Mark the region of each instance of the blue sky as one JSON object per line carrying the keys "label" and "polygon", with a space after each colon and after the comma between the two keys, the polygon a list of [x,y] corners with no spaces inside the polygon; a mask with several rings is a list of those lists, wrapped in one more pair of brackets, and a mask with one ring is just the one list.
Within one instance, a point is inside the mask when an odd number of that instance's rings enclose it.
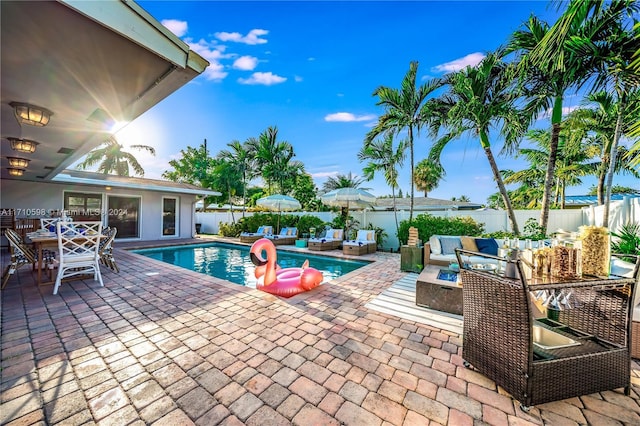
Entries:
{"label": "blue sky", "polygon": [[[156,157],[136,153],[149,178],[158,178],[168,167],[168,161],[179,157],[182,148],[199,146],[205,138],[212,156],[233,140],[241,141],[257,136],[269,126],[278,126],[280,140],[289,141],[319,188],[328,176],[351,172],[359,176],[364,165],[356,159],[364,137],[382,111],[371,92],[380,85],[398,88],[412,60],[419,61],[418,78],[422,81],[479,61],[485,53],[500,46],[532,13],[552,23],[558,14],[547,2],[506,1],[394,2],[286,2],[140,1],[141,6],[209,61],[211,65],[204,73],[123,129],[115,136],[126,145],[138,143],[155,146]],[[429,196],[446,199],[465,194],[474,202],[484,203],[489,195],[497,191],[486,159],[476,140],[460,140],[450,144],[441,158],[448,176]],[[364,185],[379,197],[391,192],[381,176]],[[423,134],[416,142],[416,163],[427,155],[431,140]],[[401,173],[400,186],[404,193],[409,191],[410,171],[407,159]],[[522,168],[522,163],[505,157],[498,157],[499,168]],[[586,178],[584,186],[569,189],[568,194],[583,194],[596,180]],[[499,153],[500,141],[493,137],[494,153]],[[618,178],[613,183],[632,185]],[[579,100],[568,98],[566,107]]]}

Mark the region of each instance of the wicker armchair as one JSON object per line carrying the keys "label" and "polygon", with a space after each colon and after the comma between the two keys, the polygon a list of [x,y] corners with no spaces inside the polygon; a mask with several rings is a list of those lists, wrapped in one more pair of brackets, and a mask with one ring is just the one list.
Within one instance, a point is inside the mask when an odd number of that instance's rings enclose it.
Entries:
{"label": "wicker armchair", "polygon": [[[612,277],[606,278],[592,277],[558,283],[538,279],[508,278],[487,270],[474,270],[463,262],[465,255],[483,255],[479,253],[457,250],[463,287],[464,338],[462,355],[467,366],[471,365],[502,387],[521,403],[521,408],[526,411],[529,406],[617,388],[624,388],[627,395],[630,390],[630,337],[632,306],[638,268],[633,278]],[[570,296],[572,303],[558,312],[558,319],[534,318],[533,294],[539,291]],[[571,346],[562,345],[542,347],[536,340],[536,332],[542,330],[538,326],[578,343]],[[508,261],[516,265],[518,277],[526,277],[521,260]]]}

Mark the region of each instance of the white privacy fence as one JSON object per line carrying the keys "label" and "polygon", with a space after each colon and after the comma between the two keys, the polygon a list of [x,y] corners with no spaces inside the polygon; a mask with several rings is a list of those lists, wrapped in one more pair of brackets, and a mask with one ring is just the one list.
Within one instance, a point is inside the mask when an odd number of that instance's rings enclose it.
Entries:
{"label": "white privacy fence", "polygon": [[[365,227],[370,224],[384,229],[387,235],[383,245],[385,249],[392,248],[396,249],[400,246],[396,233],[396,225],[393,211],[364,211],[350,211],[350,215],[359,222],[361,227]],[[462,216],[471,217],[476,221],[485,225],[485,232],[505,231],[510,229],[507,215],[505,211],[494,210],[478,211],[434,211],[428,212],[431,216],[442,217],[451,217]],[[577,231],[579,227],[589,223],[585,211],[578,209],[569,210],[550,210],[548,230],[554,231],[560,228],[569,231]],[[228,212],[196,212],[196,223],[201,224],[201,233],[217,234],[219,229],[219,222],[232,223],[232,215]],[[517,221],[521,232],[527,219],[532,218],[538,220],[540,214],[539,210],[516,210]],[[303,215],[314,215],[326,222],[331,222],[337,213],[327,212],[295,212],[286,214]],[[409,211],[397,211],[398,223],[409,218]],[[242,212],[235,211],[233,216],[236,222],[242,217]],[[245,216],[252,216],[252,212],[245,212]],[[424,212],[414,212],[414,217]]]}
{"label": "white privacy fence", "polygon": [[[632,198],[626,197],[621,201],[612,201],[610,204],[609,218],[608,222],[609,224],[608,228],[614,232],[620,229],[621,225],[632,223],[640,223],[640,197]],[[586,217],[585,224],[590,225],[602,226],[604,211],[604,206],[591,206],[583,208]]]}

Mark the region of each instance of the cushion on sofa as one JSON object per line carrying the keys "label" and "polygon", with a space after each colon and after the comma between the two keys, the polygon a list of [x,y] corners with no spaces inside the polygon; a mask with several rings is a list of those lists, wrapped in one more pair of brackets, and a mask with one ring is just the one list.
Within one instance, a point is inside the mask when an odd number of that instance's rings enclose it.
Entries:
{"label": "cushion on sofa", "polygon": [[440,237],[440,243],[442,250],[442,254],[446,255],[449,254],[455,254],[455,248],[462,248],[462,245],[460,237]]}
{"label": "cushion on sofa", "polygon": [[476,238],[475,241],[479,252],[495,256],[499,255],[498,254],[498,245],[495,239],[491,238]]}
{"label": "cushion on sofa", "polygon": [[437,235],[432,235],[429,239],[430,249],[431,247],[431,253],[434,254],[438,255],[442,254],[442,251],[439,236]]}
{"label": "cushion on sofa", "polygon": [[475,241],[475,237],[462,236],[461,238],[462,248],[469,251],[477,252],[479,251]]}

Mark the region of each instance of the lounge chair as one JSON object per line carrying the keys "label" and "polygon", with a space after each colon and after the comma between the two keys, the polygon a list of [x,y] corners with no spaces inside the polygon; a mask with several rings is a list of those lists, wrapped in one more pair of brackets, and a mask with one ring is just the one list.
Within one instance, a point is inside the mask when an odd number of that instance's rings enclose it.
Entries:
{"label": "lounge chair", "polygon": [[273,226],[260,226],[255,233],[244,232],[240,234],[240,241],[244,243],[253,243],[259,239],[272,234],[273,230]]}
{"label": "lounge chair", "polygon": [[269,239],[276,245],[294,245],[297,238],[297,228],[293,227],[286,227],[281,229],[280,233],[276,235],[268,235],[264,237]]}
{"label": "lounge chair", "polygon": [[370,253],[374,253],[377,249],[377,243],[375,239],[375,230],[358,230],[355,240],[348,240],[343,242],[343,254],[360,255]]}
{"label": "lounge chair", "polygon": [[326,232],[324,237],[314,238],[309,239],[308,244],[309,250],[317,250],[317,251],[338,249],[342,245],[343,241],[343,237],[344,231],[341,229],[330,229],[326,231]]}

